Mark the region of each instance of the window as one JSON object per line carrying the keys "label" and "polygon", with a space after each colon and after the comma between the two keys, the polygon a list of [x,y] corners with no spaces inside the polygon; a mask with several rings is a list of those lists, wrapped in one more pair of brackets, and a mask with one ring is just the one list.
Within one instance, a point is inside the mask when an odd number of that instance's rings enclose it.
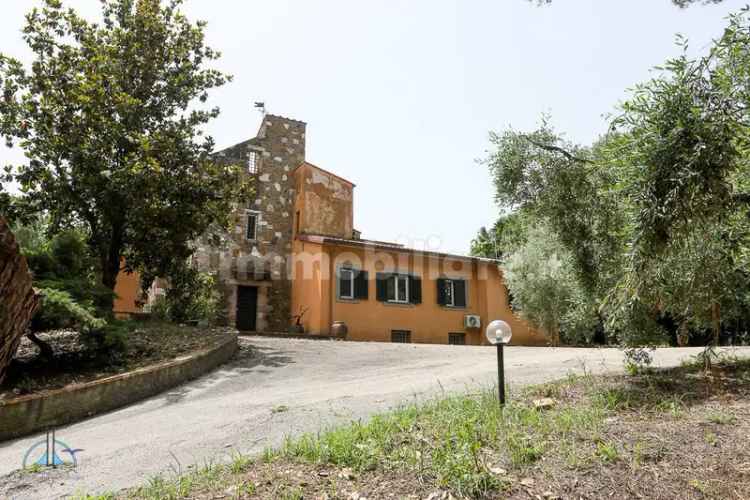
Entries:
{"label": "window", "polygon": [[421,280],[419,277],[405,274],[391,273],[377,273],[377,301],[401,304],[417,304],[421,303]]}
{"label": "window", "polygon": [[465,333],[449,333],[449,336],[448,341],[449,345],[465,345],[466,341],[465,340]]}
{"label": "window", "polygon": [[404,330],[393,330],[391,333],[391,342],[396,343],[411,343],[411,332]]}
{"label": "window", "polygon": [[257,151],[250,150],[248,154],[248,174],[257,174],[259,165],[259,155]]}
{"label": "window", "polygon": [[387,282],[387,299],[389,302],[404,303],[409,303],[409,283],[408,276],[400,275],[392,275]]}
{"label": "window", "polygon": [[351,269],[341,269],[339,277],[339,294],[340,298],[347,299],[354,299],[354,271]]}
{"label": "window", "polygon": [[338,298],[346,300],[357,300],[362,299],[366,300],[368,297],[368,272],[359,270],[353,268],[347,264],[338,269]]}
{"label": "window", "polygon": [[260,214],[257,212],[253,212],[247,211],[247,221],[246,236],[248,240],[257,240],[258,232],[258,225]]}
{"label": "window", "polygon": [[451,306],[455,306],[454,299],[455,295],[454,284],[454,280],[444,280],[443,290],[445,301],[445,305]]}
{"label": "window", "polygon": [[450,307],[466,307],[466,282],[462,279],[452,279],[442,278],[437,280],[437,289],[438,304]]}

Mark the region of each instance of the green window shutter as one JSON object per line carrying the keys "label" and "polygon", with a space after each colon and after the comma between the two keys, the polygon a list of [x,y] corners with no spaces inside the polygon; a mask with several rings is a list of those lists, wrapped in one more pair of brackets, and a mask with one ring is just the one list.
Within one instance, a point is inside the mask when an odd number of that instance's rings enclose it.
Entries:
{"label": "green window shutter", "polygon": [[376,297],[378,301],[385,302],[387,301],[387,281],[390,275],[386,273],[376,273]]}
{"label": "green window shutter", "polygon": [[454,303],[455,307],[466,307],[467,303],[466,290],[466,280],[454,280]]}
{"label": "green window shutter", "polygon": [[421,278],[414,276],[409,275],[409,302],[413,304],[419,304],[422,302],[421,283]]}
{"label": "green window shutter", "polygon": [[368,300],[368,271],[360,271],[356,273],[354,280],[354,298],[357,299]]}
{"label": "green window shutter", "polygon": [[446,280],[440,277],[437,281],[437,303],[440,305],[445,305],[446,301],[445,290]]}

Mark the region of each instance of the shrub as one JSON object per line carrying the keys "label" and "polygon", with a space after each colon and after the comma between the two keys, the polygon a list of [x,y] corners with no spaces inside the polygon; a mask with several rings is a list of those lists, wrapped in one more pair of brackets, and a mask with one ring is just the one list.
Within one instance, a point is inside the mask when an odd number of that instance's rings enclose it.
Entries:
{"label": "shrub", "polygon": [[653,361],[653,352],[655,351],[655,347],[631,347],[624,350],[624,362],[627,373],[631,375],[635,375],[643,372],[649,368]]}
{"label": "shrub", "polygon": [[221,301],[221,296],[216,286],[215,278],[210,274],[190,268],[181,270],[170,277],[171,286],[166,295],[166,303],[163,307],[171,320],[177,322],[196,320],[211,324],[216,322]]}
{"label": "shrub", "polygon": [[153,318],[160,321],[167,321],[171,319],[170,313],[170,309],[169,304],[165,296],[158,296],[150,307],[150,311]]}
{"label": "shrub", "polygon": [[86,234],[78,229],[69,229],[48,237],[46,233],[48,224],[42,220],[29,225],[14,227],[19,244],[33,274],[35,286],[44,289],[53,289],[66,292],[78,303],[89,309],[96,308],[99,316],[109,315],[112,301],[114,295],[113,291],[104,286],[97,277],[97,262],[90,253],[86,244]]}
{"label": "shrub", "polygon": [[109,323],[99,328],[91,330],[81,335],[81,340],[88,350],[99,354],[106,353],[106,356],[114,360],[118,359],[125,353],[127,346],[127,337],[128,333],[133,327],[130,321],[122,321],[114,320]]}
{"label": "shrub", "polygon": [[33,319],[31,327],[33,331],[39,331],[64,328],[76,328],[86,332],[102,328],[106,325],[106,321],[95,316],[91,309],[75,301],[69,293],[52,288],[43,288],[39,290],[42,295],[40,309]]}

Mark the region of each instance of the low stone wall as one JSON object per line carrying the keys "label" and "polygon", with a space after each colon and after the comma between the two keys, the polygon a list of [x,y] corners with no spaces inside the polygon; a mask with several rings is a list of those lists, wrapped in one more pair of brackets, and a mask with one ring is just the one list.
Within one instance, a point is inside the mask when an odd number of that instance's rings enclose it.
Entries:
{"label": "low stone wall", "polygon": [[34,394],[0,402],[0,441],[16,438],[49,428],[63,426],[97,414],[112,410],[152,396],[204,374],[230,359],[238,349],[237,336],[231,335],[219,345],[165,362],[109,377],[40,394]]}
{"label": "low stone wall", "polygon": [[301,333],[269,332],[251,332],[247,333],[240,333],[244,336],[254,336],[278,338],[306,339],[321,340],[346,340],[335,336],[312,334]]}

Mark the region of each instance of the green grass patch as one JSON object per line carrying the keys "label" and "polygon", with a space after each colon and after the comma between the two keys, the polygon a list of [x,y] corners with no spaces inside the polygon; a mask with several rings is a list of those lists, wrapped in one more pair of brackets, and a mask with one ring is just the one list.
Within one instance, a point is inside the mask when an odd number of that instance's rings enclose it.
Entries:
{"label": "green grass patch", "polygon": [[720,425],[730,425],[736,423],[736,416],[726,413],[719,412],[715,412],[710,414],[705,418],[708,422]]}
{"label": "green grass patch", "polygon": [[[496,391],[492,389],[468,395],[452,396],[430,402],[422,406],[408,406],[390,413],[376,416],[366,422],[356,422],[319,433],[288,439],[279,450],[265,450],[264,460],[269,461],[280,458],[351,468],[356,471],[409,469],[419,471],[420,476],[440,487],[448,488],[460,495],[476,497],[504,487],[503,479],[490,471],[493,467],[524,468],[542,459],[546,453],[563,448],[573,455],[593,454],[597,445],[588,437],[600,429],[609,410],[605,405],[568,405],[562,402],[549,410],[537,410],[526,397],[502,407],[497,402]],[[580,380],[572,378],[564,381],[535,388],[529,395],[560,396]],[[608,448],[602,451],[608,459],[613,458],[613,453]]]}
{"label": "green grass patch", "polygon": [[[524,478],[576,476],[576,471],[617,470],[615,477],[622,477],[645,466],[657,464],[676,452],[669,442],[651,439],[651,434],[639,432],[645,425],[681,426],[696,419],[695,405],[702,406],[711,395],[725,390],[730,395],[747,377],[750,364],[743,361],[725,365],[724,373],[703,374],[695,364],[668,371],[653,370],[633,376],[619,377],[573,376],[515,393],[506,406],[500,407],[494,387],[467,394],[445,396],[419,405],[409,405],[368,419],[285,440],[280,447],[266,449],[256,460],[236,453],[227,464],[211,465],[168,479],[157,475],[139,489],[131,490],[125,498],[154,499],[211,498],[214,493],[240,498],[251,496],[296,499],[310,496],[309,474],[321,471],[330,479],[340,471],[353,471],[355,477],[377,482],[384,477],[408,478],[425,486],[428,491],[449,491],[457,497],[478,498],[515,493]],[[725,426],[723,432],[731,425],[740,422],[734,415],[714,409],[698,415],[699,422]],[[713,452],[720,436],[708,429],[696,438]],[[336,497],[337,478],[316,485],[315,494],[325,491]],[[535,399],[552,398],[554,403],[546,409],[536,408]],[[305,470],[308,478],[298,479],[288,471]],[[698,491],[708,483],[695,481],[689,485]],[[679,479],[686,488],[685,478]]]}

